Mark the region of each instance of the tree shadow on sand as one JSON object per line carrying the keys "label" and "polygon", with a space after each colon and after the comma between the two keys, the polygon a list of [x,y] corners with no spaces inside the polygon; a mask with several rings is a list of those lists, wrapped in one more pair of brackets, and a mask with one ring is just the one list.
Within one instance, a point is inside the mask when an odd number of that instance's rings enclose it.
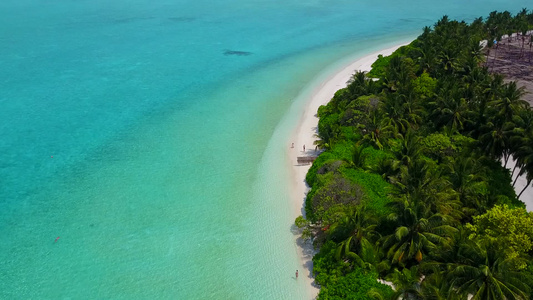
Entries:
{"label": "tree shadow on sand", "polygon": [[[313,272],[313,263],[312,258],[317,252],[314,247],[312,241],[308,239],[308,240],[303,239],[301,235],[303,231],[294,224],[291,224],[290,230],[293,234],[293,235],[297,236],[296,241],[297,246],[300,248],[303,262],[303,266],[308,272],[307,277],[312,280],[311,285],[315,288],[319,289],[320,288],[314,279]],[[302,215],[306,215],[303,207],[302,209]],[[300,276],[303,275],[303,272],[300,272]]]}

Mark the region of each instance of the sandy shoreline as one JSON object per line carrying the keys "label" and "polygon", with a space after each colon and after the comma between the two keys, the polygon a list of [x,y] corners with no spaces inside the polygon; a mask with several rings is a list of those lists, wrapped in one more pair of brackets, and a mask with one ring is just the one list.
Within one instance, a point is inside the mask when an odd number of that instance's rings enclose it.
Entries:
{"label": "sandy shoreline", "polygon": [[[309,189],[305,181],[305,177],[311,165],[298,165],[297,160],[297,156],[310,156],[315,154],[315,147],[313,143],[316,139],[315,135],[317,131],[318,119],[316,115],[319,106],[326,104],[331,100],[337,90],[346,87],[346,83],[357,70],[365,71],[369,71],[373,62],[377,59],[378,55],[381,54],[385,56],[389,55],[398,48],[409,43],[403,43],[370,54],[351,62],[340,69],[324,81],[317,85],[307,98],[305,107],[301,114],[298,124],[291,136],[289,144],[294,143],[294,148],[288,148],[288,154],[290,165],[292,182],[290,183],[291,191],[291,197],[293,200],[293,209],[295,217],[303,214],[305,196]],[[312,267],[312,257],[314,253],[311,245],[303,245],[301,239],[297,239],[298,248],[300,260],[300,278],[309,286],[310,292],[314,298],[318,293],[318,288],[312,284],[314,280],[311,273]]]}

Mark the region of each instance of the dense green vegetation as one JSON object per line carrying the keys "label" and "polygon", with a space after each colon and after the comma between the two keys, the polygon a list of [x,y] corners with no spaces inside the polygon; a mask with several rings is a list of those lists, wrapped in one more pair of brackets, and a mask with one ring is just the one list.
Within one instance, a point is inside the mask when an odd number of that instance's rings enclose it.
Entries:
{"label": "dense green vegetation", "polygon": [[[324,151],[313,164],[306,179],[311,188],[306,200],[306,219],[299,217],[295,222],[303,231],[303,237],[311,239],[320,251],[314,258],[314,273],[321,288],[319,299],[465,299],[470,295],[477,299],[530,299],[533,291],[533,213],[527,213],[514,190],[510,172],[504,167],[513,156],[518,165],[513,172],[526,175],[530,183],[533,178],[533,113],[529,105],[520,98],[524,92],[513,82],[504,83],[503,76],[489,73],[490,51],[495,48],[492,41],[500,41],[503,34],[521,33],[515,37],[530,42],[527,31],[533,27],[533,14],[524,9],[514,17],[508,12],[494,12],[486,19],[478,18],[470,24],[450,20],[445,16],[431,28],[426,27],[416,40],[387,57],[379,57],[370,73],[355,73],[347,87],[338,91],[328,105],[319,108],[319,147]],[[377,277],[391,281],[396,290],[377,282]],[[484,48],[482,40],[489,40]]]}

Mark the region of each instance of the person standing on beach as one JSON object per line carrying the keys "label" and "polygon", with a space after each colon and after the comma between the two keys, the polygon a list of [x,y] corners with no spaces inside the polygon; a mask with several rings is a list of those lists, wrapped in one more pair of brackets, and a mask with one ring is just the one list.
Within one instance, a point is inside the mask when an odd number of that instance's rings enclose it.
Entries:
{"label": "person standing on beach", "polygon": [[294,143],[292,143],[291,146],[291,148],[294,148]]}
{"label": "person standing on beach", "polygon": [[303,152],[305,152],[305,145],[303,145]]}
{"label": "person standing on beach", "polygon": [[297,269],[295,275],[297,280],[298,277],[298,271]]}

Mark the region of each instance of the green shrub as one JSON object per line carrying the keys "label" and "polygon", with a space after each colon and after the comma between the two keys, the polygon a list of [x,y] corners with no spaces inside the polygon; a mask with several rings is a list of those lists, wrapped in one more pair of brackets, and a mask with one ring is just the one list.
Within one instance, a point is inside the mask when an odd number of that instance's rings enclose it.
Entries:
{"label": "green shrub", "polygon": [[340,169],[343,176],[358,184],[362,189],[363,193],[363,197],[362,201],[368,209],[376,214],[376,215],[381,216],[388,214],[390,211],[386,204],[390,202],[390,200],[387,195],[392,185],[386,181],[378,174],[368,173],[361,170],[357,170],[341,167]]}
{"label": "green shrub", "polygon": [[385,159],[391,159],[395,157],[392,154],[392,153],[370,147],[366,147],[363,151],[363,155],[365,155],[365,164],[366,166],[371,168],[379,164],[379,162]]}
{"label": "green shrub", "polygon": [[349,206],[354,207],[359,204],[362,198],[362,192],[360,187],[355,183],[341,176],[341,174],[329,172],[323,175],[319,174],[317,177],[317,183],[313,189],[313,193],[307,197],[306,204],[306,212],[308,211],[307,206],[311,206],[308,217],[311,221],[322,221],[324,217],[330,209],[334,209],[339,206],[348,208]]}
{"label": "green shrub", "polygon": [[335,253],[337,248],[337,244],[332,241],[328,241],[320,247],[320,251],[314,255],[313,260],[313,273],[314,273],[316,282],[323,287],[335,282],[347,272],[349,271],[349,264],[342,261],[337,260]]}
{"label": "green shrub", "polygon": [[385,70],[389,63],[392,56],[384,56],[380,54],[379,53],[377,60],[370,66],[372,67],[371,71],[366,74],[368,77],[373,78],[383,78],[385,74]]}
{"label": "green shrub", "polygon": [[433,159],[440,161],[447,156],[451,156],[455,151],[455,147],[452,141],[448,135],[440,133],[435,133],[427,136],[421,139],[420,142],[422,146],[423,152],[425,155]]}
{"label": "green shrub", "polygon": [[334,148],[331,150],[334,155],[340,160],[349,161],[351,161],[354,147],[355,143],[351,141],[343,140],[336,144]]}
{"label": "green shrub", "polygon": [[424,71],[421,75],[412,81],[414,91],[420,99],[424,99],[425,100],[430,98],[434,95],[437,84],[437,79],[433,78],[428,74]]}
{"label": "green shrub", "polygon": [[336,158],[335,154],[329,151],[328,151],[321,153],[313,163],[308,172],[306,175],[306,181],[309,186],[312,187],[315,185],[316,179],[316,175],[318,174],[318,170],[319,170],[325,165],[329,163],[331,163],[340,160]]}
{"label": "green shrub", "polygon": [[378,55],[378,59],[371,65],[372,69],[366,75],[371,78],[384,78],[386,72],[386,68],[387,68],[391,59],[396,56],[405,56],[413,50],[413,46],[411,44],[409,45],[403,46],[399,48],[390,55],[388,56],[384,56],[380,54]]}
{"label": "green shrub", "polygon": [[326,286],[322,286],[317,299],[352,299],[371,300],[376,299],[370,295],[370,292],[380,294],[384,299],[388,299],[393,295],[393,290],[388,286],[378,282],[378,277],[376,273],[367,273],[360,269],[355,269],[353,272],[349,273],[342,277],[339,277],[334,281]]}

